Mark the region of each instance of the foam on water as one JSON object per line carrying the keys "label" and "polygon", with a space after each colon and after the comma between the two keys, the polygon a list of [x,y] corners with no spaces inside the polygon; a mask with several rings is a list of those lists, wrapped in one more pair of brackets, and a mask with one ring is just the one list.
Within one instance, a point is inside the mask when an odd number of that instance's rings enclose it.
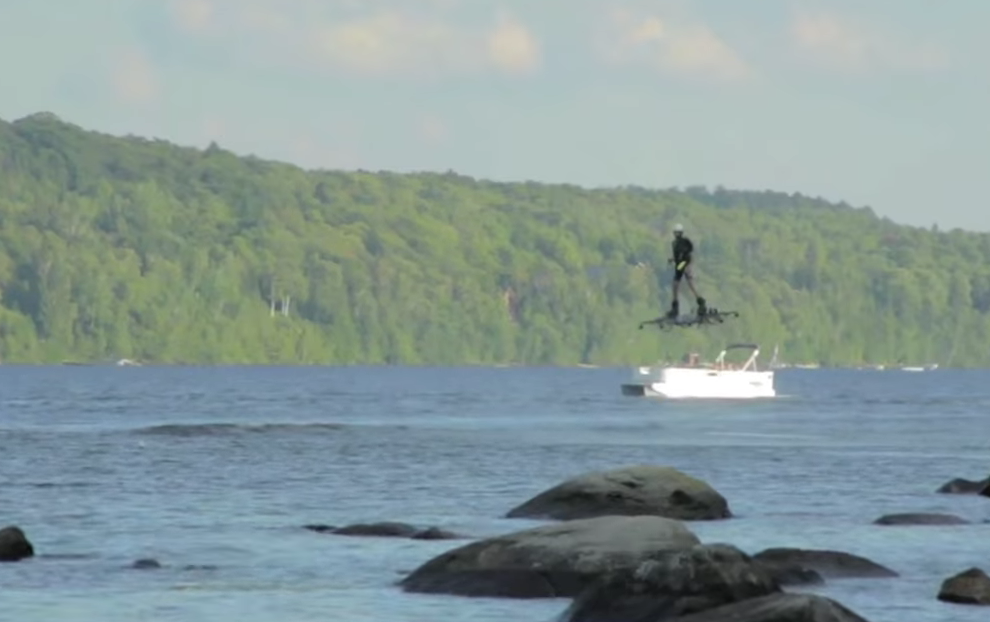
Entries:
{"label": "foam on water", "polygon": [[[475,539],[540,524],[502,518],[507,510],[540,491],[580,472],[639,463],[668,464],[707,480],[727,496],[737,519],[690,524],[703,540],[730,542],[752,553],[772,545],[829,548],[865,555],[902,573],[900,579],[832,581],[818,592],[834,597],[874,622],[983,622],[986,611],[936,602],[941,580],[973,565],[990,570],[990,499],[934,494],[936,487],[953,477],[980,478],[990,473],[990,373],[946,370],[917,374],[815,370],[778,370],[778,389],[790,397],[749,403],[671,402],[623,397],[618,390],[628,371],[604,369],[262,368],[0,368],[0,523],[21,525],[37,547],[38,558],[0,566],[4,616],[20,621],[240,620],[433,622],[437,620],[549,622],[566,607],[567,601],[523,601],[403,594],[394,585],[407,571],[462,542],[346,537],[309,532],[300,526],[390,520],[440,526]],[[870,524],[881,514],[912,511],[954,513],[975,522],[964,526],[886,527]],[[129,565],[146,556],[160,560],[161,570],[135,570]]]}

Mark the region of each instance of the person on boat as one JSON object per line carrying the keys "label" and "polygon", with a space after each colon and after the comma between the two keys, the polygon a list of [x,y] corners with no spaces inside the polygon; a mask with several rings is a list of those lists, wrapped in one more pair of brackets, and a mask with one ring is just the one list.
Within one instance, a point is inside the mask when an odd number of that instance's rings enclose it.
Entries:
{"label": "person on boat", "polygon": [[675,267],[672,288],[672,304],[667,316],[673,319],[677,317],[679,313],[678,291],[680,282],[685,276],[689,286],[697,301],[697,313],[699,317],[704,316],[707,312],[705,299],[699,295],[693,283],[691,271],[692,256],[694,248],[692,241],[684,234],[684,227],[680,224],[675,224],[673,231],[674,239],[672,243],[672,257],[668,260],[668,264],[673,263]]}

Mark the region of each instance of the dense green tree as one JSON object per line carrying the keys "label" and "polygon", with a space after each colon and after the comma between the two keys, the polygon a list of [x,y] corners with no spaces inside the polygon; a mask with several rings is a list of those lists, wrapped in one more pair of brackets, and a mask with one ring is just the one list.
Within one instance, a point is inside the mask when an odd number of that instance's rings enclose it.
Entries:
{"label": "dense green tree", "polygon": [[[680,356],[686,350],[712,351],[728,341],[744,340],[779,346],[785,360],[831,365],[905,362],[984,366],[990,358],[990,236],[910,228],[878,217],[871,211],[794,194],[717,189],[651,190],[636,187],[591,190],[565,185],[490,182],[457,175],[318,171],[232,154],[214,143],[202,151],[155,140],[98,135],[42,112],[12,123],[0,122],[0,355],[5,362],[106,361],[124,357],[164,363],[626,364]],[[697,283],[713,306],[741,311],[741,318],[717,328],[663,332],[636,329],[639,321],[658,315],[670,301],[669,230],[675,221],[684,223],[697,246]]]}

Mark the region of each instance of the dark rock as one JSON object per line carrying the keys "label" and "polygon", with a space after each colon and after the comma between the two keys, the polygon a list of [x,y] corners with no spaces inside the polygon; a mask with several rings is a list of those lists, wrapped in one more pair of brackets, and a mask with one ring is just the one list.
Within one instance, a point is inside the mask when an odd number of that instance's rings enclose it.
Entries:
{"label": "dark rock", "polygon": [[417,540],[448,540],[459,539],[463,536],[442,529],[438,527],[431,527],[421,530],[414,534],[411,538]]}
{"label": "dark rock", "polygon": [[502,596],[520,598],[553,597],[574,597],[585,587],[608,571],[624,568],[634,568],[659,551],[691,548],[701,543],[697,537],[679,521],[653,516],[609,516],[555,523],[470,543],[442,554],[426,562],[399,583],[408,592],[455,594],[465,596]]}
{"label": "dark rock", "polygon": [[960,517],[954,515],[938,513],[899,513],[895,514],[885,515],[875,520],[873,524],[880,525],[961,525],[970,524],[970,522]]}
{"label": "dark rock", "polygon": [[847,553],[837,551],[778,547],[767,549],[754,555],[753,559],[764,566],[781,585],[819,584],[825,579],[840,578],[877,578],[898,577],[898,573],[868,559]]}
{"label": "dark rock", "polygon": [[778,592],[780,587],[763,567],[737,548],[723,544],[697,545],[685,550],[657,552],[634,568],[624,568],[609,573],[582,592],[561,618],[561,622],[620,622],[664,620]]}
{"label": "dark rock", "polygon": [[[668,622],[869,622],[843,605],[829,598],[812,594],[779,593],[746,600],[701,612],[671,619]],[[660,618],[638,620],[635,622],[660,622]]]}
{"label": "dark rock", "polygon": [[409,524],[397,522],[379,522],[377,523],[362,523],[350,525],[338,528],[332,531],[336,535],[359,536],[392,537],[403,537],[410,538],[421,530]]}
{"label": "dark rock", "polygon": [[306,529],[319,533],[328,533],[347,536],[395,537],[402,537],[420,540],[437,540],[458,539],[463,536],[435,527],[419,528],[405,523],[395,522],[380,522],[376,523],[362,523],[339,527],[322,524],[311,524],[302,526]]}
{"label": "dark rock", "polygon": [[960,604],[985,605],[990,605],[990,578],[983,570],[974,567],[947,579],[943,582],[937,597],[941,601]]}
{"label": "dark rock", "polygon": [[137,569],[158,569],[162,567],[161,563],[155,559],[149,558],[143,558],[135,561],[131,566],[132,568]]}
{"label": "dark rock", "polygon": [[580,573],[565,569],[542,569],[537,566],[532,568],[515,567],[497,568],[471,568],[450,572],[426,572],[410,576],[399,582],[404,591],[411,592],[455,595],[469,597],[497,597],[526,599],[573,597],[590,584],[592,577],[586,573]]}
{"label": "dark rock", "polygon": [[34,549],[32,544],[27,538],[24,532],[18,526],[8,526],[0,530],[0,562],[14,562],[29,558],[34,556]]}
{"label": "dark rock", "polygon": [[983,494],[987,496],[985,491],[990,490],[990,477],[983,480],[976,481],[959,478],[953,479],[941,486],[936,492],[946,494]]}
{"label": "dark rock", "polygon": [[725,498],[708,484],[671,467],[645,466],[633,466],[610,471],[587,473],[566,481],[539,494],[508,512],[507,518],[545,518],[559,520],[570,520],[612,515],[634,516],[650,515],[681,520],[713,520],[730,518],[732,514]]}
{"label": "dark rock", "polygon": [[783,565],[779,566],[765,566],[765,568],[781,586],[797,586],[820,585],[826,584],[823,576],[816,571],[796,565]]}

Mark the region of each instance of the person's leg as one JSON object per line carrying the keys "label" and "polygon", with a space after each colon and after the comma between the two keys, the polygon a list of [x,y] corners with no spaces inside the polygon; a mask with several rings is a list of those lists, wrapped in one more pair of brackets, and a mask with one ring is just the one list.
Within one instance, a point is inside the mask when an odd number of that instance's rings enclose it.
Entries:
{"label": "person's leg", "polygon": [[669,318],[676,318],[679,313],[679,304],[678,295],[679,283],[684,273],[683,270],[679,270],[675,268],[674,278],[672,284],[672,300],[671,307],[667,314]]}
{"label": "person's leg", "polygon": [[697,300],[697,314],[700,316],[706,315],[707,310],[705,298],[701,297],[694,285],[690,265],[685,267],[684,274],[687,280],[688,285]]}

